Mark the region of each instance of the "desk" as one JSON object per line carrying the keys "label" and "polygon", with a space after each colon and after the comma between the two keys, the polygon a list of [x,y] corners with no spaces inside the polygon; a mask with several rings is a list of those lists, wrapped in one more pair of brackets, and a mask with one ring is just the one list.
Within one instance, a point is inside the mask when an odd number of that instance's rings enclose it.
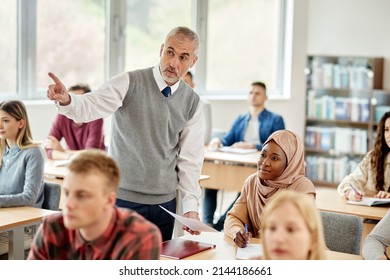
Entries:
{"label": "desk", "polygon": [[257,152],[248,154],[235,154],[231,153],[210,151],[207,146],[205,147],[203,168],[201,173],[210,175],[210,179],[205,182],[202,182],[202,187],[213,189],[219,189],[240,192],[243,186],[244,181],[251,175],[257,171],[257,162],[261,152]]}
{"label": "desk", "polygon": [[[202,232],[201,235],[191,235],[187,234],[179,238],[183,238],[207,243],[216,244],[216,248],[199,253],[186,258],[183,260],[235,260],[237,248],[233,241],[222,232]],[[326,255],[327,259],[332,260],[362,260],[362,256],[355,255],[330,251],[326,251]],[[261,239],[256,239],[252,239],[252,243],[261,243]],[[161,259],[167,259],[166,257]]]}
{"label": "desk", "polygon": [[62,179],[64,178],[68,171],[67,170],[66,166],[56,166],[55,164],[55,160],[48,159],[45,165],[44,173],[47,178]]}
{"label": "desk", "polygon": [[[45,181],[56,183],[62,186],[64,177],[65,177],[68,171],[66,167],[67,166],[55,166],[55,161],[50,159],[45,163],[44,175],[45,173]],[[210,179],[210,175],[201,175],[199,179],[199,181],[203,181],[202,182],[206,181]],[[64,204],[64,197],[61,192],[60,204],[59,205],[59,209],[62,209]]]}
{"label": "desk", "polygon": [[316,204],[318,209],[322,211],[334,212],[355,215],[366,219],[381,220],[390,208],[387,206],[370,206],[372,207],[364,206],[347,204],[345,199],[340,196],[336,189],[332,188],[320,187],[316,187]]}
{"label": "desk", "polygon": [[58,212],[56,211],[48,210],[31,207],[12,207],[8,208],[0,208],[0,232],[9,232],[9,259],[15,259],[24,260],[24,228],[28,226],[36,225],[40,224],[41,220],[46,216]]}
{"label": "desk", "polygon": [[[49,181],[58,183],[61,182],[60,184],[62,184],[63,179],[66,175],[68,171],[66,167],[67,166],[57,166],[55,165],[55,161],[49,159],[45,164],[44,175],[45,173],[45,178]],[[199,179],[199,181],[207,180],[210,179],[210,175],[201,175]]]}

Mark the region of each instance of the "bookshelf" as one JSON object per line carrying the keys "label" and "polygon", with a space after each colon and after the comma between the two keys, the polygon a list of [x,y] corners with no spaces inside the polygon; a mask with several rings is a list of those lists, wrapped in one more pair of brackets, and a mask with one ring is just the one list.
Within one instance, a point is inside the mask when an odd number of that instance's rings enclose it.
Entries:
{"label": "bookshelf", "polygon": [[390,109],[390,93],[383,90],[383,73],[384,59],[377,57],[360,57],[342,56],[308,55],[307,60],[307,65],[305,69],[306,79],[306,99],[305,142],[306,173],[316,186],[336,187],[343,178],[354,170],[364,156],[373,146],[375,139],[376,124],[384,113]]}

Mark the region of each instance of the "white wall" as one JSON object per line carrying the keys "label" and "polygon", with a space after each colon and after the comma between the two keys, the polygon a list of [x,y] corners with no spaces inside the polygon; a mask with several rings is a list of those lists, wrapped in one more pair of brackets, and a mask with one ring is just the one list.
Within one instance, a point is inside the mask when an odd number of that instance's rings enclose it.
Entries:
{"label": "white wall", "polygon": [[[390,89],[390,78],[387,74],[390,66],[390,38],[389,34],[390,18],[387,14],[390,10],[390,1],[384,0],[295,0],[293,32],[292,69],[291,98],[287,100],[269,100],[266,105],[270,110],[280,113],[284,118],[287,128],[296,132],[303,137],[304,131],[305,97],[305,77],[303,72],[306,62],[306,54],[312,54],[348,55],[361,56],[380,56],[385,57],[385,63],[384,82],[385,88]],[[239,114],[247,112],[248,108],[247,102],[242,100],[211,100],[213,127],[223,130],[228,130],[234,118]],[[55,115],[55,106],[51,103],[44,105],[28,105],[29,114],[32,124],[33,135],[35,139],[45,139],[52,120]],[[109,130],[109,124],[106,120],[107,133]],[[249,86],[252,81],[247,81]]]}
{"label": "white wall", "polygon": [[53,102],[49,101],[40,102],[40,103],[34,101],[32,102],[27,101],[23,103],[25,103],[28,114],[30,124],[34,140],[44,141],[48,135],[51,125],[52,121],[56,114],[56,108]]}

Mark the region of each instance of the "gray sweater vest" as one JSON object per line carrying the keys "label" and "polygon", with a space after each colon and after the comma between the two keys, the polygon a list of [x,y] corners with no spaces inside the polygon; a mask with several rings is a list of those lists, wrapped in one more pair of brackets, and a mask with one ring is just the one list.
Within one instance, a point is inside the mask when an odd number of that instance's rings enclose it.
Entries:
{"label": "gray sweater vest", "polygon": [[199,97],[185,82],[180,82],[178,90],[172,95],[165,98],[160,91],[153,76],[152,68],[129,72],[129,88],[121,107],[112,116],[112,135],[110,147],[110,153],[117,162],[121,172],[121,176],[118,193],[118,199],[144,204],[158,204],[167,202],[176,197],[176,191],[178,187],[177,158],[179,151],[179,137],[186,124],[194,115],[200,101]]}

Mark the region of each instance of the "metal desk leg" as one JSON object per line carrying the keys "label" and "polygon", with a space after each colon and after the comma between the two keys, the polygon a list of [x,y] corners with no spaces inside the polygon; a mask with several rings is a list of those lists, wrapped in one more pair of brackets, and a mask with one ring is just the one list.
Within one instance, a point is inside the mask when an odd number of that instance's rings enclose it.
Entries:
{"label": "metal desk leg", "polygon": [[19,227],[9,231],[9,259],[12,260],[24,260],[24,227]]}

